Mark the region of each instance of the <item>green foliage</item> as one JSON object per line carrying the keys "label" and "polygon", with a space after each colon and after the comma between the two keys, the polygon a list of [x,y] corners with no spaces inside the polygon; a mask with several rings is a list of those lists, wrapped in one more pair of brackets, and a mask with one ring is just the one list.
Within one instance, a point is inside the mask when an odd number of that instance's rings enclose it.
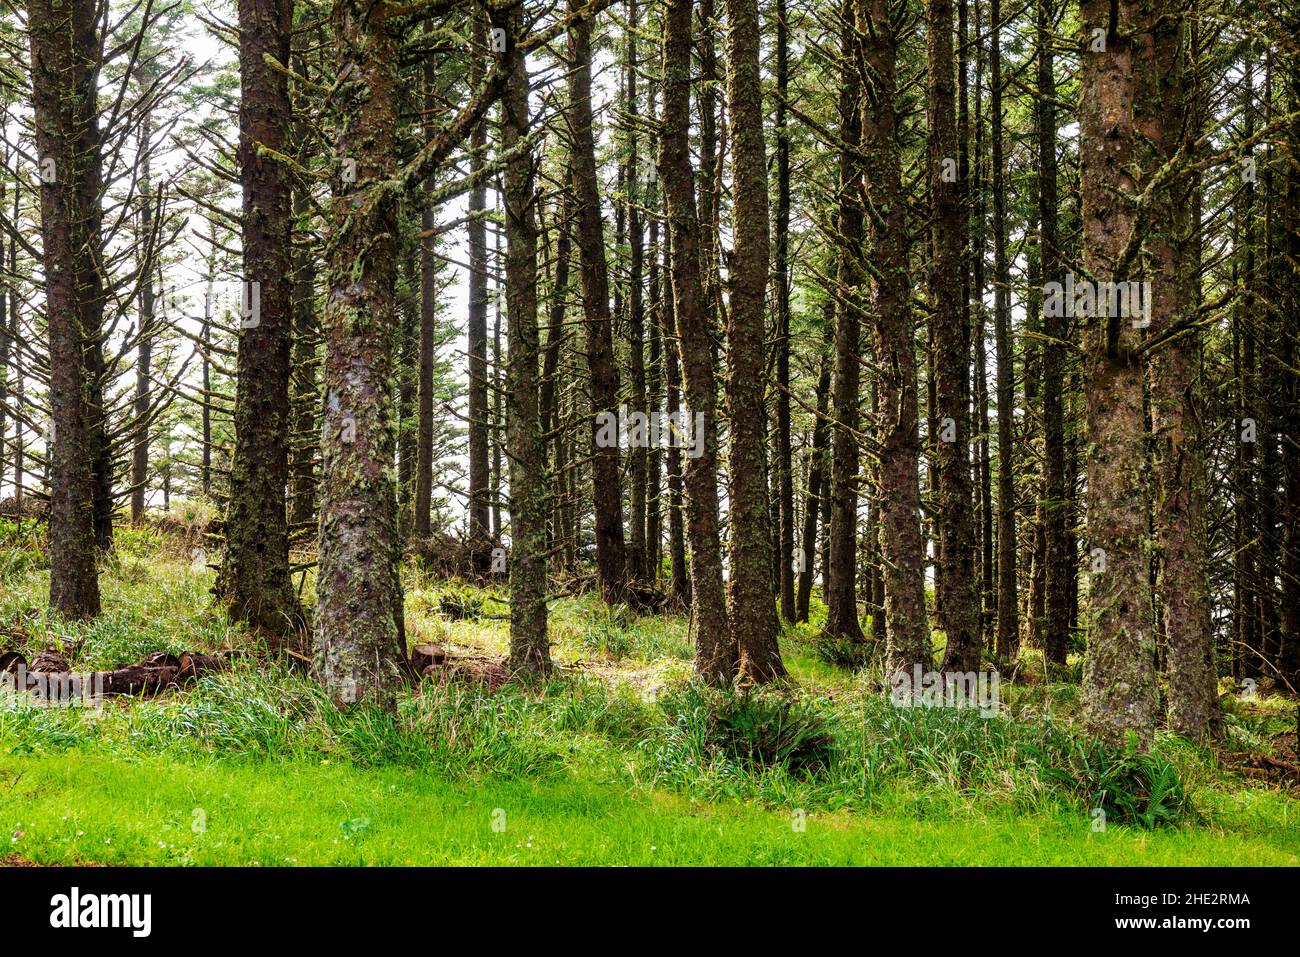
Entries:
{"label": "green foliage", "polygon": [[867,667],[879,657],[876,644],[869,641],[853,641],[823,633],[815,640],[815,649],[819,658],[828,665],[846,670],[857,671]]}
{"label": "green foliage", "polygon": [[797,775],[807,775],[826,768],[832,761],[833,741],[824,718],[809,701],[770,691],[712,691],[693,683],[666,697],[662,703],[671,723],[670,737],[675,736],[702,759],[715,755],[734,761],[745,769],[783,768]]}
{"label": "green foliage", "polygon": [[20,523],[11,519],[0,517],[0,584],[16,583],[31,572],[48,570],[49,564],[44,538],[34,523],[26,522]]}
{"label": "green foliage", "polygon": [[1194,813],[1177,768],[1166,758],[1155,752],[1138,752],[1131,741],[1122,749],[1109,748],[1097,740],[1070,733],[1059,727],[1046,724],[1038,740],[1021,744],[1022,752],[1038,763],[1045,779],[1058,785],[1067,792],[1083,799],[1092,809],[1101,808],[1105,813],[1107,822],[1128,823],[1148,829],[1179,823],[1192,817]]}

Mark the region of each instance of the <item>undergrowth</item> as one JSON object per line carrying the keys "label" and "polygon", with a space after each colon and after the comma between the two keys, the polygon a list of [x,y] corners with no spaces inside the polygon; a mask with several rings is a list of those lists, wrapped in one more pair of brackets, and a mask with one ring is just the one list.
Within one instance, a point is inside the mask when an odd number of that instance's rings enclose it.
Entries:
{"label": "undergrowth", "polygon": [[[821,607],[815,604],[813,621],[783,631],[783,648],[796,681],[777,690],[717,691],[690,682],[687,620],[679,615],[640,616],[584,595],[553,601],[551,639],[560,670],[546,687],[507,687],[493,696],[459,684],[424,685],[402,696],[396,714],[333,708],[314,682],[297,670],[240,658],[229,673],[209,676],[183,692],[142,701],[109,700],[101,711],[40,709],[9,695],[0,696],[0,751],[43,755],[80,748],[120,755],[161,754],[269,759],[291,758],[415,769],[453,780],[570,779],[673,792],[698,800],[747,799],[773,807],[817,809],[900,809],[921,818],[974,808],[1024,813],[1069,811],[1111,823],[1156,828],[1255,812],[1238,779],[1230,779],[1209,751],[1161,734],[1150,750],[1103,747],[1074,728],[1080,693],[1076,684],[1041,680],[1003,684],[1000,713],[890,705],[871,645],[848,647],[820,638]],[[0,525],[0,643],[32,654],[51,644],[70,656],[74,669],[111,667],[152,652],[256,647],[210,600],[211,571],[196,569],[185,547],[167,561],[155,555],[168,533],[152,527],[119,530],[115,551],[102,568],[105,613],[90,623],[64,622],[44,609],[47,574],[38,531]],[[502,655],[509,637],[502,596],[494,589],[426,579],[415,572],[406,589],[411,643],[432,640]],[[1287,717],[1281,705],[1270,711],[1225,698],[1227,745],[1264,751]]]}

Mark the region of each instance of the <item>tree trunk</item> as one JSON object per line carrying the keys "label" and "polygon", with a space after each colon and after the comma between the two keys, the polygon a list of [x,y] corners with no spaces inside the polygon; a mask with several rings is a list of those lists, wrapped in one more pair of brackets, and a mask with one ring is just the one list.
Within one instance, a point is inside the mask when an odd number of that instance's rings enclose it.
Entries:
{"label": "tree trunk", "polygon": [[[470,138],[470,176],[476,180],[469,193],[467,230],[469,267],[467,338],[468,360],[468,482],[469,492],[467,534],[471,571],[477,575],[487,574],[490,566],[490,481],[487,344],[488,270],[485,215],[487,190],[483,178],[487,140],[486,124],[482,122],[475,125]],[[484,55],[480,28],[475,27],[472,32],[477,38],[470,57],[469,82],[474,87],[482,81]]]}
{"label": "tree trunk", "polygon": [[[681,449],[678,443],[669,443],[665,457],[669,497],[668,518],[669,526],[670,594],[676,604],[684,606],[691,604],[691,581],[687,567],[686,550],[686,532],[684,526],[684,484]],[[675,421],[681,410],[680,396],[682,379],[679,342],[676,330],[676,308],[674,300],[671,223],[668,219],[663,254],[663,270],[665,281],[661,325],[665,362],[665,405],[670,421]],[[714,501],[712,541],[717,541],[716,486]],[[718,600],[725,614],[725,595]],[[667,205],[667,213],[671,217],[671,205]],[[716,429],[714,447],[716,456]]]}
{"label": "tree trunk", "polygon": [[231,467],[223,561],[215,590],[236,618],[271,635],[283,636],[299,630],[305,622],[291,583],[285,494],[288,477],[288,441],[291,423],[289,393],[292,306],[290,188],[288,168],[267,150],[285,154],[292,112],[286,75],[266,62],[268,56],[283,66],[289,62],[292,0],[239,0],[241,101],[239,158],[243,188],[243,287],[234,424],[235,444]]}
{"label": "tree trunk", "polygon": [[529,80],[524,53],[516,46],[523,32],[523,8],[517,7],[496,27],[507,31],[508,78],[501,108],[502,149],[509,158],[504,175],[504,199],[507,248],[505,266],[508,327],[508,361],[505,386],[511,532],[510,580],[510,667],[515,674],[546,675],[552,670],[547,631],[547,553],[546,542],[547,494],[546,454],[540,421],[538,387],[539,339],[537,320],[537,259],[538,231],[535,207],[532,149],[520,149],[529,132]]}
{"label": "tree trunk", "polygon": [[746,119],[732,124],[733,257],[729,273],[727,394],[731,433],[728,467],[730,532],[728,613],[731,644],[740,651],[740,675],[760,683],[785,676],[777,640],[777,621],[771,585],[770,533],[765,456],[765,301],[770,262],[767,174],[764,142],[757,0],[727,0],[727,92],[730,115]]}
{"label": "tree trunk", "polygon": [[[583,294],[587,327],[587,358],[591,382],[590,430],[595,507],[597,567],[603,595],[607,603],[621,602],[625,589],[625,547],[620,482],[618,445],[599,442],[599,416],[618,414],[619,377],[614,355],[608,279],[594,142],[591,91],[592,78],[591,23],[586,17],[575,20],[569,28],[569,103],[567,112],[571,154],[571,172],[577,205],[576,241],[580,251]],[[567,0],[570,14],[581,8],[580,0]]]}
{"label": "tree trunk", "polygon": [[86,355],[99,341],[103,302],[95,260],[100,248],[98,200],[102,173],[101,144],[96,101],[99,41],[93,0],[31,0],[27,6],[32,58],[32,99],[36,148],[42,172],[40,189],[42,253],[46,286],[47,333],[49,340],[51,425],[46,454],[51,482],[49,520],[50,608],[66,617],[84,619],[99,614],[100,600],[96,566],[92,417],[86,401],[92,370],[87,367]]}
{"label": "tree trunk", "polygon": [[777,560],[779,567],[779,597],[782,617],[787,621],[797,621],[794,549],[795,524],[791,427],[790,372],[791,336],[791,290],[789,245],[791,193],[790,152],[787,109],[789,70],[789,34],[786,0],[776,0],[774,11],[776,22],[776,107],[775,128],[777,160],[777,186],[776,219],[774,226],[774,277],[777,319],[776,461],[775,466],[779,520]]}
{"label": "tree trunk", "polygon": [[[1155,725],[1154,642],[1149,571],[1149,538],[1141,335],[1128,317],[1094,315],[1086,318],[1084,363],[1088,446],[1087,520],[1091,576],[1087,611],[1088,645],[1084,679],[1085,719],[1091,731],[1105,740],[1121,742],[1129,730],[1148,741]],[[1120,259],[1135,224],[1130,198],[1138,193],[1133,104],[1140,76],[1156,70],[1151,25],[1167,11],[1163,0],[1120,0],[1116,6],[1104,0],[1083,0],[1080,13],[1084,42],[1081,77],[1080,143],[1084,261],[1088,278],[1100,282],[1136,280],[1126,272],[1132,265]],[[1096,29],[1105,37],[1105,52],[1094,52],[1088,47]]]}
{"label": "tree trunk", "polygon": [[[1202,741],[1217,732],[1220,718],[1214,658],[1205,499],[1206,483],[1199,378],[1201,362],[1200,329],[1193,327],[1153,350],[1149,362],[1150,404],[1158,490],[1154,507],[1158,562],[1158,589],[1163,608],[1169,677],[1169,725],[1174,731]],[[1184,20],[1176,10],[1153,31],[1151,56],[1160,67],[1139,74],[1133,111],[1144,168],[1156,171],[1182,153],[1189,159],[1201,124],[1194,100],[1196,79],[1184,70]],[[1148,236],[1148,248],[1153,268],[1150,336],[1159,337],[1196,318],[1199,305],[1199,221],[1193,221],[1199,177],[1183,175],[1154,192],[1152,216],[1169,226]]]}
{"label": "tree trunk", "polygon": [[996,392],[998,443],[998,520],[997,543],[998,579],[996,655],[1000,661],[1009,662],[1015,658],[1018,650],[1017,545],[1014,470],[1014,357],[1012,351],[1010,303],[1010,270],[1007,249],[1006,199],[1002,101],[1003,83],[1001,64],[1001,0],[992,0],[990,65],[991,79],[991,161],[992,171],[994,263],[994,330],[997,361]]}
{"label": "tree trunk", "polygon": [[976,671],[980,662],[979,602],[975,573],[975,548],[969,456],[969,342],[963,319],[962,267],[964,236],[958,157],[953,61],[953,16],[951,0],[929,0],[927,11],[930,140],[929,149],[929,183],[934,212],[930,233],[931,257],[930,289],[934,310],[935,390],[939,431],[935,445],[937,489],[936,522],[938,527],[940,572],[936,589],[940,623],[947,637],[943,671]]}
{"label": "tree trunk", "polygon": [[[1069,628],[1069,583],[1075,574],[1068,547],[1066,518],[1070,492],[1067,479],[1063,397],[1065,348],[1070,329],[1065,315],[1044,315],[1043,329],[1047,340],[1042,344],[1043,466],[1042,508],[1045,556],[1043,642],[1047,671],[1065,669]],[[1038,111],[1038,159],[1041,274],[1045,282],[1062,282],[1058,211],[1056,90],[1053,53],[1053,0],[1038,0],[1036,16]]]}
{"label": "tree trunk", "polygon": [[859,459],[856,432],[859,423],[860,343],[859,313],[863,287],[862,248],[864,212],[860,198],[861,172],[857,158],[848,151],[857,149],[862,137],[863,109],[860,42],[852,16],[854,0],[846,0],[840,8],[843,19],[841,50],[844,72],[839,93],[840,138],[845,145],[840,155],[837,206],[837,272],[835,294],[835,345],[834,350],[832,454],[830,493],[829,563],[826,568],[827,635],[856,642],[864,639],[858,619],[856,585],[856,549]]}
{"label": "tree trunk", "polygon": [[881,540],[884,568],[888,674],[911,670],[915,664],[930,669],[932,656],[923,585],[924,557],[920,526],[918,406],[916,364],[912,330],[910,281],[908,271],[909,245],[906,204],[902,189],[895,102],[897,39],[888,14],[888,0],[859,0],[859,27],[868,74],[863,123],[864,183],[876,214],[871,219],[871,237],[877,274],[872,314],[878,376],[878,419],[882,423],[878,473],[881,493]]}
{"label": "tree trunk", "polygon": [[394,366],[397,319],[395,310],[397,197],[385,186],[393,175],[396,156],[397,100],[397,43],[386,22],[375,21],[362,0],[335,0],[332,19],[335,32],[341,134],[336,147],[340,162],[332,208],[334,227],[328,241],[328,293],[324,319],[326,349],[324,373],[325,411],[321,492],[317,624],[322,683],[337,705],[365,703],[393,710],[405,644],[393,465],[395,452]]}
{"label": "tree trunk", "polygon": [[[739,649],[729,629],[721,560],[718,521],[716,387],[701,275],[700,229],[696,214],[696,198],[689,152],[691,24],[691,0],[670,0],[664,23],[663,81],[664,107],[659,162],[666,200],[671,244],[673,309],[678,339],[677,355],[683,366],[687,417],[693,432],[685,467],[684,483],[689,515],[691,623],[695,652],[695,672],[704,681],[719,687],[731,685],[739,664]],[[681,456],[678,441],[669,447],[670,482]],[[674,397],[669,393],[670,414]]]}
{"label": "tree trunk", "polygon": [[[136,372],[136,387],[133,408],[135,423],[131,471],[131,517],[133,524],[139,524],[144,516],[148,474],[149,448],[149,432],[148,419],[150,407],[152,354],[155,314],[155,290],[152,277],[153,262],[140,264],[145,275],[140,288],[140,304]],[[142,120],[141,150],[147,154],[142,164],[140,184],[142,249],[150,240],[153,218],[152,178],[149,159],[147,155],[150,125],[148,117]],[[0,428],[0,442],[4,436]]]}
{"label": "tree trunk", "polygon": [[[638,28],[638,0],[628,0],[625,108],[628,119],[628,153],[624,178],[626,199],[629,259],[628,263],[627,326],[632,408],[648,415],[655,410],[647,407],[645,364],[644,283],[644,235],[642,226],[638,123],[639,102],[637,88],[639,69],[636,36]],[[628,574],[633,581],[642,582],[647,578],[646,514],[647,506],[648,449],[641,443],[629,449],[629,536],[627,548]]]}
{"label": "tree trunk", "polygon": [[817,385],[816,414],[813,430],[811,447],[808,453],[807,484],[801,543],[802,557],[796,600],[796,620],[802,622],[808,620],[817,545],[817,534],[821,501],[826,478],[830,427],[827,419],[831,387],[832,353],[828,350],[823,356]]}

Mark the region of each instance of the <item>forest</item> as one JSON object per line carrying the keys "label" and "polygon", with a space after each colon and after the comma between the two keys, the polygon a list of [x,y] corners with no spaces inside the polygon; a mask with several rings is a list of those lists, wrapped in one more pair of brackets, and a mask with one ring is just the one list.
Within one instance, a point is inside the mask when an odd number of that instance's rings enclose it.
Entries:
{"label": "forest", "polygon": [[1290,0],[3,0],[0,30],[0,864],[1300,864],[1300,7]]}

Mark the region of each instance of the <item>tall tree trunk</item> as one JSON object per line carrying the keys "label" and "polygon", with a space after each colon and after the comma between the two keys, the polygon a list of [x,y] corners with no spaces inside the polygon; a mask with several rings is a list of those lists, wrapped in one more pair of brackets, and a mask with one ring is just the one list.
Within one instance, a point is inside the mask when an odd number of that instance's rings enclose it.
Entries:
{"label": "tall tree trunk", "polygon": [[863,140],[864,183],[875,212],[871,219],[871,238],[877,272],[872,313],[878,375],[878,418],[881,424],[879,479],[881,494],[881,535],[888,642],[886,652],[887,672],[909,671],[918,664],[928,671],[933,659],[923,586],[924,558],[920,524],[918,407],[916,361],[912,332],[910,281],[908,271],[909,245],[906,204],[902,189],[895,100],[897,40],[894,24],[890,21],[888,0],[859,0],[859,25],[869,86],[864,97]]}
{"label": "tall tree trunk", "polygon": [[928,0],[927,31],[929,81],[929,183],[934,213],[930,230],[931,259],[930,290],[934,309],[935,391],[939,430],[935,444],[937,483],[936,520],[939,534],[940,570],[936,587],[940,622],[947,636],[943,671],[974,671],[979,669],[981,649],[969,454],[969,410],[970,392],[968,335],[963,322],[962,268],[964,237],[958,155],[953,62],[953,14],[951,0]]}
{"label": "tall tree trunk", "polygon": [[[1294,519],[1300,512],[1300,442],[1293,434],[1285,439],[1283,447],[1285,510],[1293,519],[1287,523],[1281,572],[1282,590],[1280,669],[1293,688],[1300,687],[1300,522]],[[1286,301],[1289,316],[1300,315],[1300,174],[1300,166],[1293,162],[1287,167],[1283,218],[1286,233],[1287,291]],[[1300,420],[1300,373],[1297,369],[1297,360],[1300,356],[1292,336],[1287,336],[1282,346],[1281,364],[1285,371],[1282,385],[1284,406],[1289,422]],[[1286,130],[1292,152],[1300,151],[1300,62],[1292,57],[1286,73],[1287,105],[1293,119]],[[1293,32],[1300,24],[1300,17],[1294,15],[1288,20]]]}
{"label": "tall tree trunk", "polygon": [[[670,593],[675,603],[684,606],[691,603],[691,581],[687,567],[684,493],[683,456],[678,443],[669,443],[665,457],[669,498],[668,517],[669,527]],[[665,279],[661,324],[665,361],[665,407],[670,421],[675,421],[681,410],[680,398],[682,378],[679,340],[677,334],[675,295],[671,233],[671,218],[666,225],[662,267]],[[716,485],[714,499],[712,541],[717,541]],[[725,593],[717,600],[725,615]],[[671,205],[667,203],[667,191],[665,187],[667,215],[671,217]],[[716,455],[716,426],[713,447]],[[665,81],[665,97],[668,88]]]}
{"label": "tall tree trunk", "polygon": [[777,620],[771,585],[770,533],[765,454],[765,305],[770,256],[767,178],[759,55],[759,21],[757,0],[727,0],[727,93],[730,116],[746,119],[732,124],[733,259],[729,273],[727,394],[731,433],[728,467],[730,533],[728,615],[732,644],[740,651],[740,673],[749,680],[764,682],[786,675],[777,642]]}
{"label": "tall tree trunk", "polygon": [[[659,256],[661,215],[659,211],[658,180],[652,163],[647,188],[646,206],[651,217],[648,227],[649,282],[650,296],[648,332],[649,342],[649,359],[646,382],[647,404],[657,413],[662,407],[664,352],[662,330],[667,270],[661,269]],[[646,559],[648,580],[653,584],[659,579],[662,562],[662,519],[663,513],[662,490],[663,452],[660,446],[649,449],[646,482]],[[651,88],[648,115],[653,119],[657,114],[656,88]]]}
{"label": "tall tree trunk", "polygon": [[[700,231],[689,148],[691,37],[691,0],[670,0],[664,23],[663,65],[664,99],[659,164],[665,191],[671,245],[673,308],[678,346],[675,351],[683,366],[686,415],[691,425],[693,444],[686,459],[684,483],[689,514],[691,625],[695,649],[695,671],[704,681],[717,686],[730,686],[739,666],[739,649],[730,630],[723,581],[718,522],[716,385],[701,273]],[[670,481],[681,456],[675,442],[669,453]],[[675,399],[669,391],[669,413]]]}
{"label": "tall tree trunk", "polygon": [[862,248],[864,213],[860,197],[861,172],[857,158],[850,152],[857,149],[862,137],[863,111],[861,47],[853,17],[853,0],[841,4],[842,25],[841,55],[844,72],[839,93],[840,138],[845,145],[839,158],[837,225],[838,238],[835,298],[835,354],[833,388],[832,462],[830,476],[829,562],[826,568],[827,635],[858,642],[864,639],[858,619],[856,584],[859,456],[857,442],[860,372],[860,304],[863,285]]}
{"label": "tall tree trunk", "polygon": [[291,425],[289,395],[292,304],[290,190],[289,171],[276,154],[286,153],[291,111],[287,76],[267,61],[268,57],[282,66],[289,63],[292,0],[239,0],[241,101],[239,157],[243,190],[243,302],[234,421],[235,442],[225,527],[225,551],[216,590],[236,618],[272,635],[283,636],[299,630],[305,621],[291,584],[285,492],[288,479],[288,441]]}
{"label": "tall tree trunk", "polygon": [[51,483],[49,520],[50,608],[69,618],[91,618],[100,612],[100,598],[96,567],[92,417],[85,398],[91,380],[86,355],[99,347],[102,298],[95,258],[100,246],[98,206],[102,174],[101,139],[96,98],[100,48],[94,0],[31,0],[27,7],[32,59],[32,98],[36,147],[41,168],[41,231],[49,346],[51,427],[46,452]]}
{"label": "tall tree trunk", "polygon": [[808,453],[807,484],[801,544],[803,562],[800,571],[796,601],[796,620],[802,622],[808,620],[814,571],[820,508],[826,480],[830,426],[828,420],[833,355],[828,349],[822,358],[817,387],[816,412],[811,447]]}
{"label": "tall tree trunk", "polygon": [[[155,289],[152,276],[153,262],[141,263],[144,276],[140,289],[139,337],[137,345],[136,386],[133,408],[135,423],[131,471],[131,518],[134,525],[143,521],[147,488],[149,453],[149,430],[148,419],[150,407],[152,354],[155,316]],[[147,153],[151,125],[147,115],[142,121],[141,150],[147,154],[142,165],[140,184],[142,249],[145,243],[152,243],[153,205],[151,166]]]}
{"label": "tall tree trunk", "polygon": [[790,373],[791,335],[791,292],[789,243],[791,195],[791,169],[787,106],[789,73],[789,30],[786,0],[776,0],[774,11],[776,22],[776,105],[775,128],[777,160],[777,192],[773,266],[777,319],[776,461],[775,466],[779,520],[777,559],[779,566],[779,596],[782,618],[792,622],[797,619],[794,549],[795,524],[791,427]]}
{"label": "tall tree trunk", "polygon": [[[1201,360],[1200,329],[1192,327],[1154,349],[1149,360],[1149,389],[1158,491],[1155,506],[1159,592],[1163,607],[1169,676],[1169,724],[1173,730],[1196,739],[1207,739],[1217,731],[1220,718],[1214,658],[1205,499],[1206,483],[1199,379]],[[1183,163],[1192,157],[1200,123],[1195,101],[1195,76],[1185,71],[1185,33],[1182,13],[1176,10],[1153,30],[1151,55],[1159,68],[1140,73],[1133,107],[1144,169],[1158,170],[1181,155]],[[1161,337],[1196,319],[1199,305],[1199,221],[1193,220],[1199,178],[1185,174],[1154,190],[1152,216],[1168,228],[1153,231],[1147,240],[1153,268],[1150,336]]]}
{"label": "tall tree trunk", "polygon": [[[316,306],[317,254],[312,243],[300,240],[293,249],[293,340],[291,354],[291,400],[293,441],[290,452],[290,517],[291,539],[302,529],[316,522],[316,460],[319,450],[318,418],[320,402],[317,349],[320,332]],[[310,186],[304,182],[295,185],[293,201],[296,228],[306,233],[310,228],[311,218]],[[307,147],[304,130],[300,126],[298,134],[300,156]],[[299,59],[299,72],[305,74],[305,67]]]}
{"label": "tall tree trunk", "polygon": [[[591,21],[584,17],[573,21],[568,32],[570,61],[568,118],[572,177],[577,205],[576,241],[580,251],[583,294],[587,325],[587,357],[590,376],[592,465],[596,521],[596,547],[598,572],[604,599],[612,604],[621,600],[625,591],[625,546],[620,483],[618,445],[599,443],[598,416],[618,414],[619,377],[614,355],[608,279],[594,142],[591,91],[592,78]],[[580,0],[567,0],[570,14],[581,8]]]}
{"label": "tall tree trunk", "polygon": [[215,280],[219,247],[215,222],[210,222],[208,236],[209,250],[205,265],[205,290],[203,319],[200,334],[202,349],[202,378],[203,400],[201,415],[202,451],[201,479],[204,496],[210,499],[212,494],[212,451],[213,447],[211,405],[212,392],[211,373],[212,369],[211,354],[212,313]]}
{"label": "tall tree trunk", "polygon": [[[432,502],[434,410],[434,367],[438,288],[438,262],[434,232],[437,224],[437,210],[431,196],[435,187],[435,178],[430,174],[423,183],[424,199],[421,209],[421,236],[419,240],[419,281],[420,293],[417,391],[417,416],[416,463],[414,479],[412,534],[417,541],[428,540],[430,533],[430,514]],[[431,139],[435,131],[434,116],[437,107],[436,70],[434,58],[431,54],[424,65],[424,136]]]}
{"label": "tall tree trunk", "polygon": [[[1141,334],[1129,317],[1094,315],[1086,319],[1084,363],[1088,445],[1087,521],[1091,575],[1087,612],[1088,644],[1084,678],[1085,718],[1091,730],[1104,740],[1121,741],[1129,730],[1149,740],[1155,724],[1154,642],[1149,571],[1149,537]],[[1169,10],[1163,0],[1083,0],[1080,11],[1083,40],[1081,80],[1080,139],[1084,261],[1089,280],[1100,282],[1133,281],[1132,264],[1121,259],[1135,224],[1130,197],[1137,195],[1133,102],[1140,80],[1160,68],[1153,59],[1152,27]],[[1089,49],[1096,30],[1106,39],[1104,53]]]}
{"label": "tall tree trunk", "polygon": [[1010,305],[1010,269],[1007,250],[1006,198],[1002,100],[1003,82],[1001,63],[1001,0],[992,0],[990,64],[991,80],[991,162],[992,170],[994,263],[994,322],[997,362],[996,393],[998,441],[998,581],[996,654],[1000,661],[1011,661],[1016,657],[1019,635],[1016,560],[1017,550],[1014,468],[1014,356],[1012,350]]}
{"label": "tall tree trunk", "polygon": [[505,266],[508,327],[508,361],[505,387],[511,532],[510,580],[510,667],[516,673],[546,675],[552,668],[547,631],[547,559],[546,536],[547,500],[546,452],[540,422],[538,388],[539,340],[537,320],[537,238],[532,149],[521,148],[529,132],[529,80],[524,54],[517,45],[523,31],[523,9],[517,6],[497,28],[507,30],[508,78],[501,108],[502,148],[509,158],[503,178],[507,248]]}
{"label": "tall tree trunk", "polygon": [[[495,230],[492,260],[494,267],[494,277],[491,386],[493,411],[491,419],[491,475],[489,488],[492,540],[494,547],[500,542],[503,528],[501,515],[503,470],[502,450],[505,425],[502,335],[502,312],[505,298],[504,279],[500,271],[500,264],[504,261],[501,247],[502,231]],[[501,195],[503,191],[498,183],[497,196]]]}
{"label": "tall tree trunk", "polygon": [[[1043,327],[1046,340],[1042,346],[1043,470],[1042,513],[1045,557],[1043,643],[1048,672],[1065,668],[1069,627],[1069,583],[1075,572],[1068,550],[1066,516],[1070,493],[1067,480],[1063,406],[1064,352],[1069,331],[1068,320],[1062,313],[1045,314]],[[1037,133],[1041,272],[1044,282],[1062,282],[1058,210],[1056,89],[1053,52],[1054,0],[1037,0],[1036,19],[1037,71]]]}
{"label": "tall tree trunk", "polygon": [[[468,479],[469,491],[467,535],[471,571],[478,576],[489,572],[491,561],[489,424],[487,351],[488,267],[486,224],[487,189],[483,178],[487,146],[486,123],[475,124],[470,139],[470,174],[476,181],[469,194],[467,231],[469,266],[467,341],[468,357]],[[477,87],[483,76],[486,53],[481,26],[475,26],[472,31],[476,39],[470,58],[469,79],[471,86]]]}
{"label": "tall tree trunk", "polygon": [[[548,551],[554,549],[556,541],[564,537],[562,500],[566,482],[565,471],[564,434],[558,403],[561,352],[565,339],[564,325],[567,308],[571,251],[570,231],[571,205],[563,201],[559,206],[556,227],[558,234],[554,256],[555,264],[551,287],[552,297],[549,309],[547,341],[543,356],[542,375],[539,387],[540,416],[543,439],[550,444],[553,464],[554,506],[548,537]],[[557,559],[562,558],[563,548],[553,551]]]}
{"label": "tall tree trunk", "polygon": [[[625,106],[628,119],[628,152],[625,175],[629,259],[628,268],[627,321],[632,408],[648,415],[654,410],[647,407],[645,365],[644,282],[644,235],[642,226],[638,122],[640,122],[637,80],[640,69],[637,52],[638,0],[628,0]],[[629,450],[629,536],[627,550],[629,576],[639,583],[647,578],[646,514],[647,504],[648,450],[644,444],[638,444]]]}
{"label": "tall tree trunk", "polygon": [[376,9],[361,0],[335,0],[333,8],[341,133],[335,148],[341,161],[332,206],[335,226],[328,240],[328,293],[324,319],[326,350],[324,371],[325,411],[321,492],[317,624],[321,682],[337,704],[368,703],[392,710],[405,648],[402,589],[398,571],[399,544],[393,469],[396,429],[393,388],[397,326],[395,303],[398,222],[396,196],[386,187],[393,175],[396,155],[397,101],[397,43],[388,22],[374,19]]}

